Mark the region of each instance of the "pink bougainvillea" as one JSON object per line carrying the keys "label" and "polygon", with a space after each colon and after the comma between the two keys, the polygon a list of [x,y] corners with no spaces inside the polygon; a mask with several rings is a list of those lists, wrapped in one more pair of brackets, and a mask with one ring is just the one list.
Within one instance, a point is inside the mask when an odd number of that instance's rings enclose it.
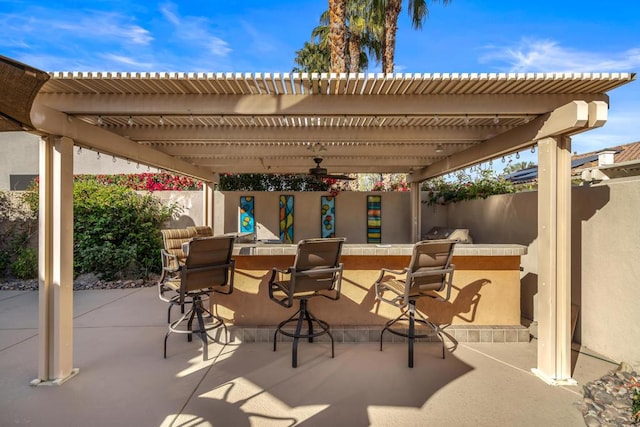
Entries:
{"label": "pink bougainvillea", "polygon": [[198,190],[202,189],[202,182],[189,177],[171,174],[162,172],[162,173],[121,174],[115,175],[78,175],[74,177],[74,181],[78,182],[94,180],[105,185],[119,185],[136,190],[157,191],[183,191]]}

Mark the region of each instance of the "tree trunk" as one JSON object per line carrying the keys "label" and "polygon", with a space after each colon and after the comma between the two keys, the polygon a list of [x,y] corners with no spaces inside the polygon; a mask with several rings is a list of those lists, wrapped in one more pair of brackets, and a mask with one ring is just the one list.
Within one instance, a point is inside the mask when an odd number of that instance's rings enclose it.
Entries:
{"label": "tree trunk", "polygon": [[346,29],[345,27],[346,5],[346,0],[329,0],[329,9],[330,31],[329,36],[331,55],[331,73],[343,73],[346,71],[345,50]]}
{"label": "tree trunk", "polygon": [[349,54],[350,58],[349,73],[358,73],[360,66],[360,59],[361,39],[359,34],[351,33],[349,41]]}
{"label": "tree trunk", "polygon": [[394,63],[395,47],[397,28],[398,19],[401,9],[402,4],[401,0],[388,0],[385,11],[385,17],[384,28],[385,32],[383,42],[383,47],[382,70],[385,73],[393,73],[394,69]]}

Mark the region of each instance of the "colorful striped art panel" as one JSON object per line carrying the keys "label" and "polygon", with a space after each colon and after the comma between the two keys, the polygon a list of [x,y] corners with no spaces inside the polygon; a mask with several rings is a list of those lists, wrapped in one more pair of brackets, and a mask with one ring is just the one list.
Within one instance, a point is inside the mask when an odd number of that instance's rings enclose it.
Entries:
{"label": "colorful striped art panel", "polygon": [[367,243],[381,243],[381,195],[369,195],[367,198]]}
{"label": "colorful striped art panel", "polygon": [[335,237],[335,196],[321,196],[321,237],[326,238]]}
{"label": "colorful striped art panel", "polygon": [[279,221],[280,225],[280,240],[285,243],[293,243],[294,235],[294,195],[280,195],[279,207],[280,211]]}
{"label": "colorful striped art panel", "polygon": [[240,196],[240,232],[247,233],[255,233],[255,208],[254,206],[255,200],[253,196]]}

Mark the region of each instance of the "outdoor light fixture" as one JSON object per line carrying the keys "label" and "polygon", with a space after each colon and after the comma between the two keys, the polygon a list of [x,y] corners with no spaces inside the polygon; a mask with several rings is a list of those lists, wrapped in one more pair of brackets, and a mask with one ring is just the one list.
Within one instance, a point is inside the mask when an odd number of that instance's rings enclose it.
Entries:
{"label": "outdoor light fixture", "polygon": [[162,115],[161,115],[159,119],[159,124],[160,126],[164,125],[164,119]]}
{"label": "outdoor light fixture", "polygon": [[437,114],[434,116],[434,120],[436,124],[437,123],[439,122],[439,118]]}
{"label": "outdoor light fixture", "polygon": [[100,114],[99,116],[98,114],[97,119],[97,123],[98,125],[102,125],[103,124],[103,120]]}
{"label": "outdoor light fixture", "polygon": [[249,120],[249,125],[253,125],[252,126],[256,124],[255,118],[252,116]]}
{"label": "outdoor light fixture", "polygon": [[465,125],[468,125],[470,123],[470,119],[469,119],[468,115],[465,115],[464,122]]}
{"label": "outdoor light fixture", "polygon": [[499,117],[496,115],[493,120],[494,125],[495,124],[498,124],[499,122]]}
{"label": "outdoor light fixture", "polygon": [[82,147],[78,147],[77,152],[78,155],[80,155],[82,151]]}
{"label": "outdoor light fixture", "polygon": [[403,118],[401,123],[406,126],[408,123],[409,122],[407,117],[405,114],[404,118]]}
{"label": "outdoor light fixture", "polygon": [[436,147],[435,151],[436,153],[440,153],[444,152],[444,148],[443,148],[442,144],[438,144]]}
{"label": "outdoor light fixture", "polygon": [[527,115],[526,115],[523,120],[524,125],[525,124],[529,122],[530,120],[529,116]]}
{"label": "outdoor light fixture", "polygon": [[221,125],[221,126],[226,124],[226,122],[224,116],[221,116],[218,121],[219,125]]}
{"label": "outdoor light fixture", "polygon": [[129,116],[128,121],[127,119],[127,123],[130,127],[131,126],[134,124],[134,121],[132,117],[133,116]]}

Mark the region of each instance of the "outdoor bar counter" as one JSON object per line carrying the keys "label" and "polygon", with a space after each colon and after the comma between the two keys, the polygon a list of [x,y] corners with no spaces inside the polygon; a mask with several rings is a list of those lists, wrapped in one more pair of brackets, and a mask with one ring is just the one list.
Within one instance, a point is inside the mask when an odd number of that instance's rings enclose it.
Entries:
{"label": "outdoor bar counter", "polygon": [[[425,298],[418,301],[417,308],[435,322],[451,326],[451,330],[464,329],[464,334],[455,334],[459,341],[520,341],[528,340],[528,334],[520,330],[520,260],[527,250],[526,246],[509,244],[457,244],[453,260],[455,267],[452,292],[449,301],[440,302]],[[401,270],[409,265],[413,244],[347,244],[343,247],[341,260],[344,265],[341,298],[335,301],[320,297],[310,299],[309,308],[318,318],[328,321],[334,331],[347,331],[364,327],[364,335],[355,337],[355,341],[366,340],[367,329],[372,331],[372,341],[386,321],[399,316],[399,309],[384,303],[378,303],[375,298],[374,284],[382,267]],[[290,316],[297,308],[286,309],[269,300],[267,285],[272,267],[285,268],[293,265],[297,245],[258,242],[234,245],[234,256],[236,263],[234,290],[232,295],[215,295],[216,310],[238,333],[244,331],[244,340],[269,340],[267,330]]]}

